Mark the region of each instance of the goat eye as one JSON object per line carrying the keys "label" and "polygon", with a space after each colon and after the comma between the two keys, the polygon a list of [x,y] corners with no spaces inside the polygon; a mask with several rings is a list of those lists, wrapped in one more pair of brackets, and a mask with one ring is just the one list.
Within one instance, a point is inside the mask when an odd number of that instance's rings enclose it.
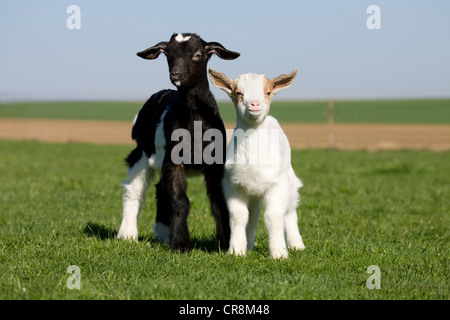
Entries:
{"label": "goat eye", "polygon": [[235,93],[239,96],[242,96],[244,94],[240,91],[238,91]]}
{"label": "goat eye", "polygon": [[268,90],[266,93],[267,96],[270,96],[271,94],[270,90],[269,92]]}
{"label": "goat eye", "polygon": [[200,60],[202,56],[203,55],[199,52],[198,52],[194,54],[193,59],[194,60]]}

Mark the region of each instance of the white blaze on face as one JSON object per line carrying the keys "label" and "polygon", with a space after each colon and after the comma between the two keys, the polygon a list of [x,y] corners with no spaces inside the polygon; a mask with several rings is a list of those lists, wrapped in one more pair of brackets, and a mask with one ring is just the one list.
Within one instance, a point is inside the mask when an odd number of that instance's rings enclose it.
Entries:
{"label": "white blaze on face", "polygon": [[264,75],[250,73],[239,76],[236,81],[237,90],[243,94],[242,99],[239,104],[238,107],[242,116],[248,115],[252,118],[263,118],[267,115],[270,104],[270,102],[266,101],[264,93],[265,92],[266,78]]}
{"label": "white blaze on face", "polygon": [[180,33],[181,34],[177,34],[177,36],[175,38],[176,41],[179,42],[183,42],[187,41],[192,37],[190,36],[184,36],[184,35]]}

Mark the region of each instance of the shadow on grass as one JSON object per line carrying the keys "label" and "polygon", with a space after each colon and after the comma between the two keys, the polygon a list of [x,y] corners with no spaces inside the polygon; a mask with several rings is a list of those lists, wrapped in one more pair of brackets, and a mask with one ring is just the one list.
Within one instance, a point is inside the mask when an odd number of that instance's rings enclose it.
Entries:
{"label": "shadow on grass", "polygon": [[100,225],[94,222],[87,222],[84,229],[84,234],[89,237],[94,237],[100,240],[116,239],[117,237],[117,231],[106,227],[104,225]]}
{"label": "shadow on grass", "polygon": [[194,236],[195,237],[191,237],[191,239],[190,244],[192,249],[197,250],[203,251],[209,253],[214,253],[219,251],[217,244],[216,246],[216,241],[214,237],[207,237],[201,238]]}
{"label": "shadow on grass", "polygon": [[[89,221],[85,226],[83,232],[87,237],[96,238],[103,241],[108,240],[117,240],[117,230],[109,228],[103,225],[93,222]],[[218,252],[215,239],[214,237],[209,237],[205,238],[195,237],[191,237],[190,245],[192,250],[199,250],[204,252],[211,253]],[[151,235],[137,237],[139,242],[148,242],[160,245],[161,243],[153,234]],[[168,246],[166,247],[170,250]]]}

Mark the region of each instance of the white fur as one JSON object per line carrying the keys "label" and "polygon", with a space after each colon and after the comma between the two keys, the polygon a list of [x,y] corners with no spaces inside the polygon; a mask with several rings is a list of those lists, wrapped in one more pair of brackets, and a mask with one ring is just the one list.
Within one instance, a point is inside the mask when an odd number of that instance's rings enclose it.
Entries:
{"label": "white fur", "polygon": [[138,231],[137,222],[140,211],[145,198],[145,194],[152,176],[152,171],[148,169],[148,158],[144,151],[141,158],[132,168],[128,169],[128,175],[129,179],[123,183],[124,192],[123,199],[123,219],[118,234],[118,239],[129,239],[137,241],[138,237]]}
{"label": "white fur", "polygon": [[165,155],[166,139],[164,133],[164,119],[168,110],[166,110],[162,113],[160,122],[157,127],[155,131],[155,153],[152,154],[148,160],[148,165],[154,170],[160,170],[162,166]]}
{"label": "white fur", "polygon": [[[165,154],[166,140],[164,134],[164,118],[167,112],[167,110],[162,113],[160,122],[157,127],[155,133],[155,152],[149,157],[143,152],[140,160],[132,167],[128,171],[128,180],[123,183],[124,190],[123,201],[123,219],[117,237],[120,239],[129,239],[134,241],[138,241],[138,228],[137,223],[141,208],[145,198],[145,194],[151,181],[155,175],[155,173],[161,169]],[[169,241],[170,232],[169,227],[161,223],[157,223],[154,228],[158,238],[162,241]]]}
{"label": "white fur", "polygon": [[176,41],[179,42],[183,42],[187,41],[192,37],[190,36],[184,36],[184,35],[180,33],[181,34],[177,34],[177,36],[175,38]]}
{"label": "white fur", "polygon": [[[237,116],[237,124],[230,142],[227,147],[227,159],[225,165],[225,175],[222,183],[230,214],[230,221],[231,235],[229,252],[238,255],[245,255],[247,249],[253,249],[261,199],[265,207],[264,219],[269,235],[269,248],[272,258],[286,258],[288,254],[286,240],[291,248],[301,250],[305,248],[297,224],[297,214],[296,210],[300,199],[298,189],[302,186],[302,182],[296,176],[290,162],[290,155],[291,151],[288,140],[277,120],[271,116],[267,116],[270,106],[264,96],[264,77],[256,74],[240,75],[236,80],[237,87],[243,95],[242,101],[236,106]],[[240,130],[248,133],[248,140],[243,139],[235,147],[233,140]],[[251,101],[258,101],[261,110],[253,113],[249,112]],[[253,161],[235,162],[236,158],[242,158]],[[253,159],[248,158],[253,155]]]}
{"label": "white fur", "polygon": [[[237,87],[243,95],[242,101],[236,106],[237,118],[237,127],[243,128],[247,129],[262,122],[268,114],[270,106],[264,99],[264,92],[263,88],[265,80],[265,76],[258,74],[250,73],[241,75],[236,79]],[[253,101],[258,101],[260,104],[261,112],[252,114],[249,110]]]}

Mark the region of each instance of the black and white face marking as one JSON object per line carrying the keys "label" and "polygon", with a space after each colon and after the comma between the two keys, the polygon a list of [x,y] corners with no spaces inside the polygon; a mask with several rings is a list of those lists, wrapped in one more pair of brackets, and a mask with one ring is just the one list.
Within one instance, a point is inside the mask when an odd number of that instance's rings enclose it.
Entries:
{"label": "black and white face marking", "polygon": [[206,66],[209,59],[213,53],[222,59],[229,60],[236,59],[241,54],[226,49],[220,43],[214,42],[206,42],[200,38],[196,33],[174,33],[168,42],[161,42],[152,47],[138,53],[141,58],[152,60],[157,58],[162,53],[166,54],[169,66],[170,79],[173,84],[179,88],[189,88],[203,81],[207,84],[207,79]]}
{"label": "black and white face marking", "polygon": [[172,83],[179,88],[189,87],[200,81],[205,71],[208,58],[205,51],[204,41],[199,38],[196,34],[181,33],[179,34],[174,34],[169,42],[165,53],[167,57],[169,66],[170,78]]}

